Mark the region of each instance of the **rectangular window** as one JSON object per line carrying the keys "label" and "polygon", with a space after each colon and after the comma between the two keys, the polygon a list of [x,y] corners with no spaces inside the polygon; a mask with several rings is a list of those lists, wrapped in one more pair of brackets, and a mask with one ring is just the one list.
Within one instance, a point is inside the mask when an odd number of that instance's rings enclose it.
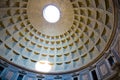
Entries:
{"label": "rectangular window", "polygon": [[98,78],[95,70],[94,70],[90,73],[92,73],[93,80],[98,80]]}
{"label": "rectangular window", "polygon": [[108,61],[111,67],[114,63],[114,61],[112,57],[110,56],[108,59]]}
{"label": "rectangular window", "polygon": [[23,79],[23,75],[20,74],[17,79],[18,80],[22,80]]}
{"label": "rectangular window", "polygon": [[0,66],[0,75],[4,69],[4,68]]}
{"label": "rectangular window", "polygon": [[74,77],[73,80],[78,80],[78,77]]}

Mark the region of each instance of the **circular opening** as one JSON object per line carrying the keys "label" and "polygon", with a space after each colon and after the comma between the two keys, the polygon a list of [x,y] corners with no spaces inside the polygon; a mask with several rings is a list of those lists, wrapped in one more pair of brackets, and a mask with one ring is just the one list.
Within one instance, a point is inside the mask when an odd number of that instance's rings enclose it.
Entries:
{"label": "circular opening", "polygon": [[58,8],[52,5],[49,5],[43,9],[43,15],[46,21],[51,22],[49,23],[54,23],[58,21],[60,17],[60,12]]}

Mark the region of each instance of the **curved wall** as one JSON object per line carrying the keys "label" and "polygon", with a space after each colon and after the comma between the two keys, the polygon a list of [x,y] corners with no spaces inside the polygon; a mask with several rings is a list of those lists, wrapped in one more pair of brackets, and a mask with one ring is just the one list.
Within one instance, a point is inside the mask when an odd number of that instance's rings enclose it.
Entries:
{"label": "curved wall", "polygon": [[[80,71],[72,72],[74,73],[60,74],[48,74],[36,73],[28,71],[27,71],[23,69],[18,68],[10,64],[9,64],[2,60],[0,60],[0,78],[3,80],[118,80],[120,78],[119,73],[120,69],[119,71],[120,61],[120,56],[118,59],[118,53],[114,50],[110,50],[109,52],[105,52],[107,53],[98,61],[94,64],[88,67],[87,68]],[[76,78],[78,79],[75,79]]]}
{"label": "curved wall", "polygon": [[[40,65],[47,64],[51,68],[48,73],[65,73],[83,69],[92,64],[97,60],[108,50],[110,45],[113,40],[116,30],[117,25],[116,27],[117,13],[116,6],[113,0],[101,0],[101,2],[98,0],[91,0],[93,1],[88,0],[84,1],[84,0],[46,0],[45,1],[41,0],[24,0],[20,1],[10,0],[2,0],[0,4],[1,4],[0,9],[1,13],[0,14],[0,57],[1,57],[8,60],[17,65],[34,71],[37,71],[45,73],[45,71],[39,70],[36,68]],[[52,24],[48,23],[47,22],[43,20],[43,16],[39,13],[39,9],[42,14],[42,9],[43,9],[45,5],[52,3],[55,4],[59,7],[60,7],[61,15],[61,20],[56,23]],[[59,34],[56,33],[59,31]]]}
{"label": "curved wall", "polygon": [[[98,80],[96,79],[101,80],[107,79],[107,80],[111,79],[112,80],[117,80],[120,78],[119,74],[120,70],[119,71],[120,61],[120,18],[120,14],[119,16],[120,10],[116,8],[119,8],[119,3],[118,5],[117,0],[113,2],[115,2],[116,6],[115,10],[118,14],[115,15],[118,16],[115,20],[115,24],[114,27],[117,26],[116,33],[116,34],[110,46],[107,50],[108,51],[104,51],[104,54],[102,54],[101,58],[97,59],[98,60],[93,62],[96,62],[92,64],[85,67],[86,68],[78,69],[73,71],[62,73],[47,73],[34,71],[26,68],[26,64],[30,66],[31,67],[33,67],[29,62],[30,61],[33,63],[37,62],[35,60],[29,60],[30,55],[27,55],[23,53],[32,53],[32,56],[38,55],[40,53],[34,52],[33,54],[29,48],[31,48],[29,47],[36,49],[34,42],[30,41],[34,39],[37,43],[38,38],[31,33],[37,31],[31,26],[29,21],[28,19],[26,6],[27,4],[27,0],[17,1],[21,3],[20,4],[16,2],[15,4],[11,4],[11,7],[17,7],[21,6],[23,8],[14,8],[13,11],[10,10],[7,5],[9,5],[7,1],[9,1],[10,0],[6,0],[2,3],[3,5],[1,6],[0,7],[2,11],[3,10],[7,8],[7,11],[4,11],[0,13],[0,21],[1,19],[0,26],[0,33],[1,31],[0,38],[0,79],[5,80]],[[64,36],[60,36],[52,37],[48,36],[48,38],[52,39],[57,41],[60,37],[65,37],[65,33]],[[22,66],[15,65],[17,64],[21,63],[19,64],[25,64],[22,68]],[[45,55],[41,55],[42,57],[40,58],[44,58],[47,56]],[[74,61],[76,66],[76,59],[74,60],[70,58],[70,59]],[[60,58],[62,56],[58,55],[60,56],[55,56],[56,57]],[[54,56],[49,56],[48,60],[51,57],[53,58]],[[41,34],[42,38],[44,38],[44,35]],[[26,48],[26,45],[29,44],[28,48]],[[59,42],[54,43],[53,41],[54,44],[59,44]],[[63,42],[64,44],[64,41],[67,42],[67,40],[63,40]],[[70,37],[72,38],[73,37],[74,39],[74,35]],[[39,56],[34,57],[31,57],[35,59],[35,58]],[[38,45],[37,47],[43,47]],[[72,55],[72,53],[68,53],[71,55]],[[20,58],[19,56],[23,54]],[[71,69],[69,66],[67,67],[70,69]],[[69,1],[73,1],[75,0],[71,0]],[[3,22],[5,22],[4,24],[3,26]],[[43,41],[44,44],[44,40],[40,40]],[[25,57],[25,55],[27,56],[29,57]],[[77,58],[77,54],[76,57],[73,58]],[[68,57],[66,60],[69,59]],[[6,14],[3,13],[7,12],[6,13]],[[95,31],[94,35],[96,33]],[[66,47],[63,48],[66,49]],[[27,50],[26,51],[26,52],[23,51]],[[64,68],[66,66],[65,64]],[[60,65],[59,68],[61,68]],[[18,18],[13,18],[16,17]],[[47,40],[47,37],[45,37],[46,38]],[[102,40],[104,39],[103,37]],[[29,29],[28,27],[29,25]]]}

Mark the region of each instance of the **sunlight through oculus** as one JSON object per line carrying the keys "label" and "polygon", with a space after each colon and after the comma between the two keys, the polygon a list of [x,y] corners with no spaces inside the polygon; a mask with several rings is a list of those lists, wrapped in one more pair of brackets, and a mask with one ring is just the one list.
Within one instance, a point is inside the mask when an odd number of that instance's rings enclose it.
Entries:
{"label": "sunlight through oculus", "polygon": [[58,8],[52,5],[49,5],[43,9],[43,15],[46,21],[48,21],[50,23],[55,23],[59,20],[60,16],[60,12]]}
{"label": "sunlight through oculus", "polygon": [[50,62],[46,61],[40,61],[36,63],[35,67],[37,71],[45,72],[49,72],[51,70],[52,66],[51,67]]}

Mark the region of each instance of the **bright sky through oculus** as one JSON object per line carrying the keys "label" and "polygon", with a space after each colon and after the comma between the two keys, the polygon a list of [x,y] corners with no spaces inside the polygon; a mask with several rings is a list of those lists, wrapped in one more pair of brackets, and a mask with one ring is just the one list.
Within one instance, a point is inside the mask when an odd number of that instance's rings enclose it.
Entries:
{"label": "bright sky through oculus", "polygon": [[43,15],[46,21],[50,22],[51,23],[55,23],[59,20],[60,16],[60,12],[58,8],[52,5],[49,5],[43,9]]}

